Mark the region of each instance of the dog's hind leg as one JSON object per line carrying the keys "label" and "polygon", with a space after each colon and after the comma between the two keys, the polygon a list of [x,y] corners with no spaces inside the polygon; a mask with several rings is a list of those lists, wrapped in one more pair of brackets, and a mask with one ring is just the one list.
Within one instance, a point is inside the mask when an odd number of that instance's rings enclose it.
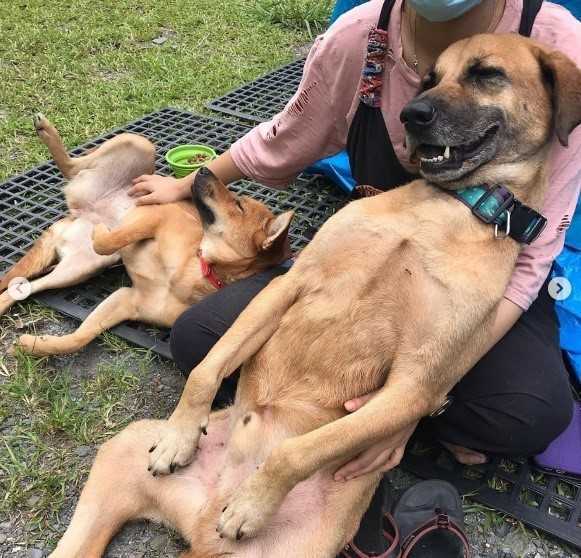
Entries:
{"label": "dog's hind leg", "polygon": [[56,127],[41,113],[37,113],[33,118],[33,123],[38,136],[47,147],[57,166],[66,179],[73,179],[81,170],[94,167],[100,154],[98,148],[93,149],[85,155],[72,158],[67,151]]}
{"label": "dog's hind leg", "polygon": [[[236,491],[221,516],[218,526],[220,534],[232,540],[255,536],[269,521],[291,489],[320,470],[329,475],[341,465],[352,459],[374,444],[409,430],[410,435],[419,420],[430,413],[445,396],[446,391],[437,394],[426,378],[421,358],[411,351],[393,363],[386,383],[369,402],[355,412],[326,424],[305,434],[285,440],[274,449],[258,470],[253,473]],[[439,371],[436,364],[432,370]]]}
{"label": "dog's hind leg", "polygon": [[100,558],[114,534],[128,521],[145,518],[160,519],[155,498],[150,497],[157,489],[156,480],[146,473],[145,466],[140,468],[144,471],[136,474],[135,461],[146,463],[146,448],[154,437],[156,431],[165,423],[154,421],[142,421],[132,424],[100,448],[70,524],[50,558]]}
{"label": "dog's hind leg", "polygon": [[15,343],[16,347],[30,354],[39,355],[48,355],[67,354],[80,350],[105,331],[126,320],[135,320],[139,318],[136,303],[136,293],[134,289],[126,287],[116,291],[103,301],[97,307],[73,333],[62,336],[56,336],[42,335],[38,336],[24,335]]}
{"label": "dog's hind leg", "polygon": [[[73,245],[62,239],[56,240],[56,247],[62,258],[50,273],[30,282],[30,291],[29,296],[46,290],[62,288],[76,285],[85,281],[101,270],[111,266],[119,260],[119,255],[105,256],[100,256],[94,253],[88,245],[90,241],[87,237],[84,246],[81,237],[77,235],[77,243]],[[9,292],[5,291],[0,296],[0,316],[6,313],[15,302]],[[44,255],[44,264],[49,260],[48,246]],[[40,257],[34,260],[37,270],[40,265]],[[23,266],[17,271],[25,273],[27,268]],[[75,230],[71,227],[70,233],[74,237]]]}
{"label": "dog's hind leg", "polygon": [[71,158],[67,151],[57,130],[51,122],[41,113],[37,113],[33,118],[33,124],[38,135],[41,140],[48,148],[57,166],[65,178],[70,179],[80,170],[75,162],[78,162],[80,158],[75,159]]}
{"label": "dog's hind leg", "polygon": [[15,278],[20,277],[28,279],[36,277],[45,272],[57,260],[57,250],[59,235],[59,229],[71,223],[70,218],[65,218],[54,224],[42,234],[29,251],[12,267],[0,279],[0,293],[6,290],[11,280]]}
{"label": "dog's hind leg", "polygon": [[[129,145],[136,149],[131,151],[138,154],[138,171],[155,172],[154,161],[155,147],[145,138],[131,134],[121,134],[107,141],[100,146],[90,151],[85,155],[73,158],[69,155],[55,126],[42,114],[38,112],[33,119],[33,123],[38,136],[47,147],[60,171],[66,179],[71,179],[82,170],[97,167],[103,156],[108,153],[113,153],[124,145]],[[105,165],[111,162],[106,160]]]}

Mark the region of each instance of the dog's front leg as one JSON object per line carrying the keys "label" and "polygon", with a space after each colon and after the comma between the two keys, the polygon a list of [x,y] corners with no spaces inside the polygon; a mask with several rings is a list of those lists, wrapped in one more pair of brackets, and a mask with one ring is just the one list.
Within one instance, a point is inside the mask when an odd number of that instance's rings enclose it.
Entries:
{"label": "dog's front leg", "polygon": [[360,453],[374,443],[395,434],[431,412],[438,405],[434,402],[444,396],[436,395],[419,381],[415,381],[402,375],[399,381],[391,381],[366,405],[356,412],[299,437],[288,439],[275,449],[263,464],[234,494],[220,518],[218,528],[221,535],[234,540],[255,536],[269,521],[279,508],[289,491],[302,481],[310,477],[319,470],[327,468],[330,482],[334,469]]}
{"label": "dog's front leg", "polygon": [[193,460],[200,435],[206,431],[212,402],[223,379],[233,373],[240,365],[257,352],[277,328],[283,315],[297,298],[299,281],[292,277],[292,270],[285,276],[274,279],[251,303],[209,353],[202,363],[191,372],[178,405],[168,421],[171,428],[168,432],[150,451],[149,469],[154,475],[172,473],[176,467],[186,466]]}

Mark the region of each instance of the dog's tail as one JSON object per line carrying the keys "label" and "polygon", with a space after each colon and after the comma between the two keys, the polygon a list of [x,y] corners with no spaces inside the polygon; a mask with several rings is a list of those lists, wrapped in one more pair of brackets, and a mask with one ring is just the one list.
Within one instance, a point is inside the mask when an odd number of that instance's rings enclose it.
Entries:
{"label": "dog's tail", "polygon": [[57,257],[57,242],[56,227],[69,219],[63,219],[53,225],[41,235],[28,252],[12,267],[7,271],[5,275],[0,276],[0,295],[6,290],[13,279],[21,277],[27,279],[36,277],[44,273],[55,261]]}

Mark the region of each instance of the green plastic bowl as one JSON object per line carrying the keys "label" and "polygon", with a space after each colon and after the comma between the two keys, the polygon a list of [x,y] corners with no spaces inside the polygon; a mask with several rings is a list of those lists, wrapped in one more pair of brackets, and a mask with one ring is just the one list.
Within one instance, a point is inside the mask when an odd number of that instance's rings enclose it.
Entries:
{"label": "green plastic bowl", "polygon": [[[171,149],[166,153],[165,158],[171,169],[175,177],[180,178],[184,177],[204,166],[218,156],[215,150],[208,146],[202,145],[182,145]],[[189,162],[191,158],[202,155],[206,158],[198,163],[193,163]]]}

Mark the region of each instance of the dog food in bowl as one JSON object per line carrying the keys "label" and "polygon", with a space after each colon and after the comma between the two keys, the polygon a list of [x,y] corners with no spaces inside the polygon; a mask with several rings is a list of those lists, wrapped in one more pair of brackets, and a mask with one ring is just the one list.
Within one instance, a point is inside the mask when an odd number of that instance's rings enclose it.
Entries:
{"label": "dog food in bowl", "polygon": [[183,177],[197,170],[217,157],[216,152],[211,147],[203,145],[182,145],[174,148],[166,153],[165,158],[173,173],[178,178]]}

